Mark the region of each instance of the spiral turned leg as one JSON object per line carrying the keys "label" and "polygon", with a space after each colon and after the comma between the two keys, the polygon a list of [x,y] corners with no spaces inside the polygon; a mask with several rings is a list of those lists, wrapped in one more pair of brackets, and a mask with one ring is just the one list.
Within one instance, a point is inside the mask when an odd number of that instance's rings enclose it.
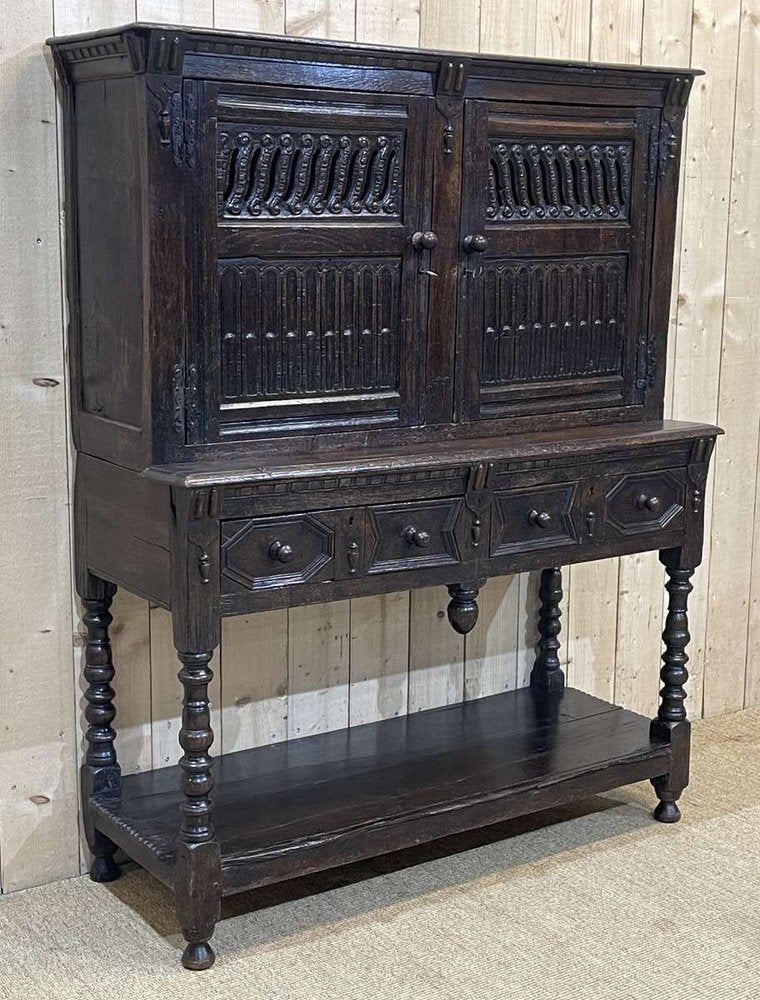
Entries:
{"label": "spiral turned leg", "polygon": [[561,627],[562,574],[559,566],[542,570],[539,593],[540,603],[538,628],[540,637],[537,647],[538,653],[531,674],[531,686],[545,688],[549,690],[563,690],[565,681],[558,654],[560,643],[558,637]]}
{"label": "spiral turned leg", "polygon": [[101,598],[82,598],[84,610],[83,621],[87,629],[84,674],[87,685],[84,695],[87,705],[85,711],[87,748],[82,769],[82,785],[84,808],[85,833],[93,859],[90,870],[90,878],[96,882],[108,882],[119,878],[120,869],[114,860],[116,845],[100,831],[95,829],[90,810],[90,799],[94,794],[119,787],[120,775],[114,744],[115,734],[112,724],[115,716],[113,682],[114,672],[109,635],[109,627],[112,621],[110,609],[115,588],[104,583]]}
{"label": "spiral turned leg", "polygon": [[219,843],[214,839],[210,795],[213,785],[212,760],[208,752],[213,742],[208,695],[208,686],[213,676],[209,663],[212,652],[193,653],[179,652],[182,667],[178,675],[184,689],[182,724],[179,740],[183,753],[179,763],[182,772],[181,783],[184,799],[180,807],[181,821],[175,862],[177,869],[176,889],[178,914],[187,944],[181,962],[187,968],[195,971],[210,968],[216,956],[209,944],[220,910],[221,879]]}
{"label": "spiral turned leg", "polygon": [[660,801],[654,812],[654,818],[663,823],[676,823],[682,816],[676,803],[688,783],[690,743],[690,728],[685,709],[686,690],[684,686],[688,678],[686,647],[689,641],[687,608],[688,596],[693,589],[690,579],[695,571],[691,568],[673,568],[667,566],[668,578],[666,585],[669,596],[669,606],[662,638],[665,646],[662,656],[660,703],[658,714],[651,727],[653,736],[667,739],[671,745],[674,764],[669,774],[651,780]]}

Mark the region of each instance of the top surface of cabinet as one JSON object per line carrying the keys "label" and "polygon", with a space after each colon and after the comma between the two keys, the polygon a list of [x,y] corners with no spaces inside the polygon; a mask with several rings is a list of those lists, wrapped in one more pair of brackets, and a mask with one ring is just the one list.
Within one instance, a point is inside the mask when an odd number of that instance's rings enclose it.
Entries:
{"label": "top surface of cabinet", "polygon": [[67,86],[66,118],[73,399],[79,449],[136,469],[167,462],[263,456],[272,451],[294,454],[486,437],[661,418],[680,127],[693,72],[439,53],[139,24],[51,42]]}

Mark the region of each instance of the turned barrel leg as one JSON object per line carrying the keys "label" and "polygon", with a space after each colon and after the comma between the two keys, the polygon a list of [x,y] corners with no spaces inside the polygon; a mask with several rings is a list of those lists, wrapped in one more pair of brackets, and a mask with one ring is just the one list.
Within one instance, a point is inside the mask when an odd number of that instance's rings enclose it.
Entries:
{"label": "turned barrel leg", "polygon": [[532,687],[542,687],[551,690],[563,690],[565,681],[558,654],[560,647],[558,636],[561,629],[560,619],[561,615],[562,585],[561,569],[557,567],[542,570],[539,592],[540,605],[538,626],[539,632],[539,641],[537,645],[537,656],[531,673],[530,682]]}
{"label": "turned barrel leg", "polygon": [[669,774],[652,779],[652,784],[660,801],[654,812],[654,818],[663,823],[676,823],[681,817],[677,802],[689,780],[690,727],[685,708],[686,692],[684,686],[688,678],[686,647],[689,641],[687,606],[688,596],[692,590],[691,578],[695,570],[666,563],[668,578],[666,586],[669,596],[669,606],[662,638],[664,645],[662,656],[660,703],[657,716],[651,723],[652,736],[670,741],[674,764]]}
{"label": "turned barrel leg", "polygon": [[183,754],[179,762],[184,800],[180,806],[181,820],[175,863],[175,893],[179,918],[187,944],[182,957],[182,965],[191,970],[209,969],[213,963],[215,956],[209,942],[220,914],[221,879],[219,843],[214,839],[210,794],[213,786],[212,761],[208,751],[213,742],[208,695],[208,686],[213,676],[209,663],[213,652],[178,652],[182,666],[178,675],[184,691],[181,729],[179,739]]}
{"label": "turned barrel leg", "polygon": [[115,586],[91,577],[88,583],[89,593],[82,596],[83,618],[87,631],[84,659],[84,675],[87,685],[84,695],[86,701],[85,718],[88,724],[85,736],[87,745],[81,776],[85,835],[93,858],[90,870],[90,878],[96,882],[109,882],[119,877],[120,869],[114,860],[116,845],[95,827],[90,804],[92,796],[119,788],[121,777],[114,744],[115,734],[112,724],[115,716],[113,682],[114,672],[108,628],[113,620],[110,612]]}

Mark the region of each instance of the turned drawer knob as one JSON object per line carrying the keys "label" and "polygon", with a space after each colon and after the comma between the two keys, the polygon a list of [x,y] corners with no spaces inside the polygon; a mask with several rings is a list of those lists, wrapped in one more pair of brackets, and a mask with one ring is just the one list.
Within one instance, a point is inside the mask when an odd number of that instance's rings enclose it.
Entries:
{"label": "turned drawer knob", "polygon": [[471,252],[482,253],[486,251],[489,242],[487,237],[483,233],[465,236],[463,243],[465,251],[469,253]]}
{"label": "turned drawer knob", "polygon": [[661,508],[661,502],[659,498],[655,496],[651,496],[641,493],[636,499],[636,507],[640,510],[646,510],[655,513]]}
{"label": "turned drawer knob", "polygon": [[275,540],[270,545],[268,550],[270,558],[279,562],[286,563],[292,560],[294,553],[291,546],[279,540]]}
{"label": "turned drawer knob", "polygon": [[534,509],[529,512],[528,517],[530,523],[537,527],[544,528],[548,528],[552,522],[552,518],[550,513],[546,511],[539,511]]}
{"label": "turned drawer knob", "polygon": [[430,533],[410,525],[405,528],[402,534],[404,538],[408,543],[421,548],[427,547],[431,541],[431,537]]}
{"label": "turned drawer knob", "polygon": [[412,235],[411,240],[413,247],[417,250],[433,250],[437,246],[438,240],[437,234],[432,231],[418,231]]}

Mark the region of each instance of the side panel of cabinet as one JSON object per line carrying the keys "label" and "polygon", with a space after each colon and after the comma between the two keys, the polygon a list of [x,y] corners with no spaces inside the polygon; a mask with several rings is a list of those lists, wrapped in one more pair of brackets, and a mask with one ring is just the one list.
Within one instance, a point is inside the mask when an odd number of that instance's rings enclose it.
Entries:
{"label": "side panel of cabinet", "polygon": [[204,397],[195,442],[236,441],[259,436],[413,425],[418,419],[425,353],[428,277],[420,272],[425,262],[425,249],[415,249],[413,235],[429,225],[429,187],[425,165],[425,134],[430,101],[420,97],[280,89],[276,87],[207,84],[202,97],[199,178],[205,235],[200,253],[202,278],[195,349]]}
{"label": "side panel of cabinet", "polygon": [[621,408],[635,408],[641,416],[650,378],[647,321],[653,182],[651,146],[660,116],[652,110],[509,104],[505,102],[467,101],[462,224],[463,266],[460,335],[464,365],[460,381],[465,421],[544,415],[546,424],[591,410],[619,413]]}

